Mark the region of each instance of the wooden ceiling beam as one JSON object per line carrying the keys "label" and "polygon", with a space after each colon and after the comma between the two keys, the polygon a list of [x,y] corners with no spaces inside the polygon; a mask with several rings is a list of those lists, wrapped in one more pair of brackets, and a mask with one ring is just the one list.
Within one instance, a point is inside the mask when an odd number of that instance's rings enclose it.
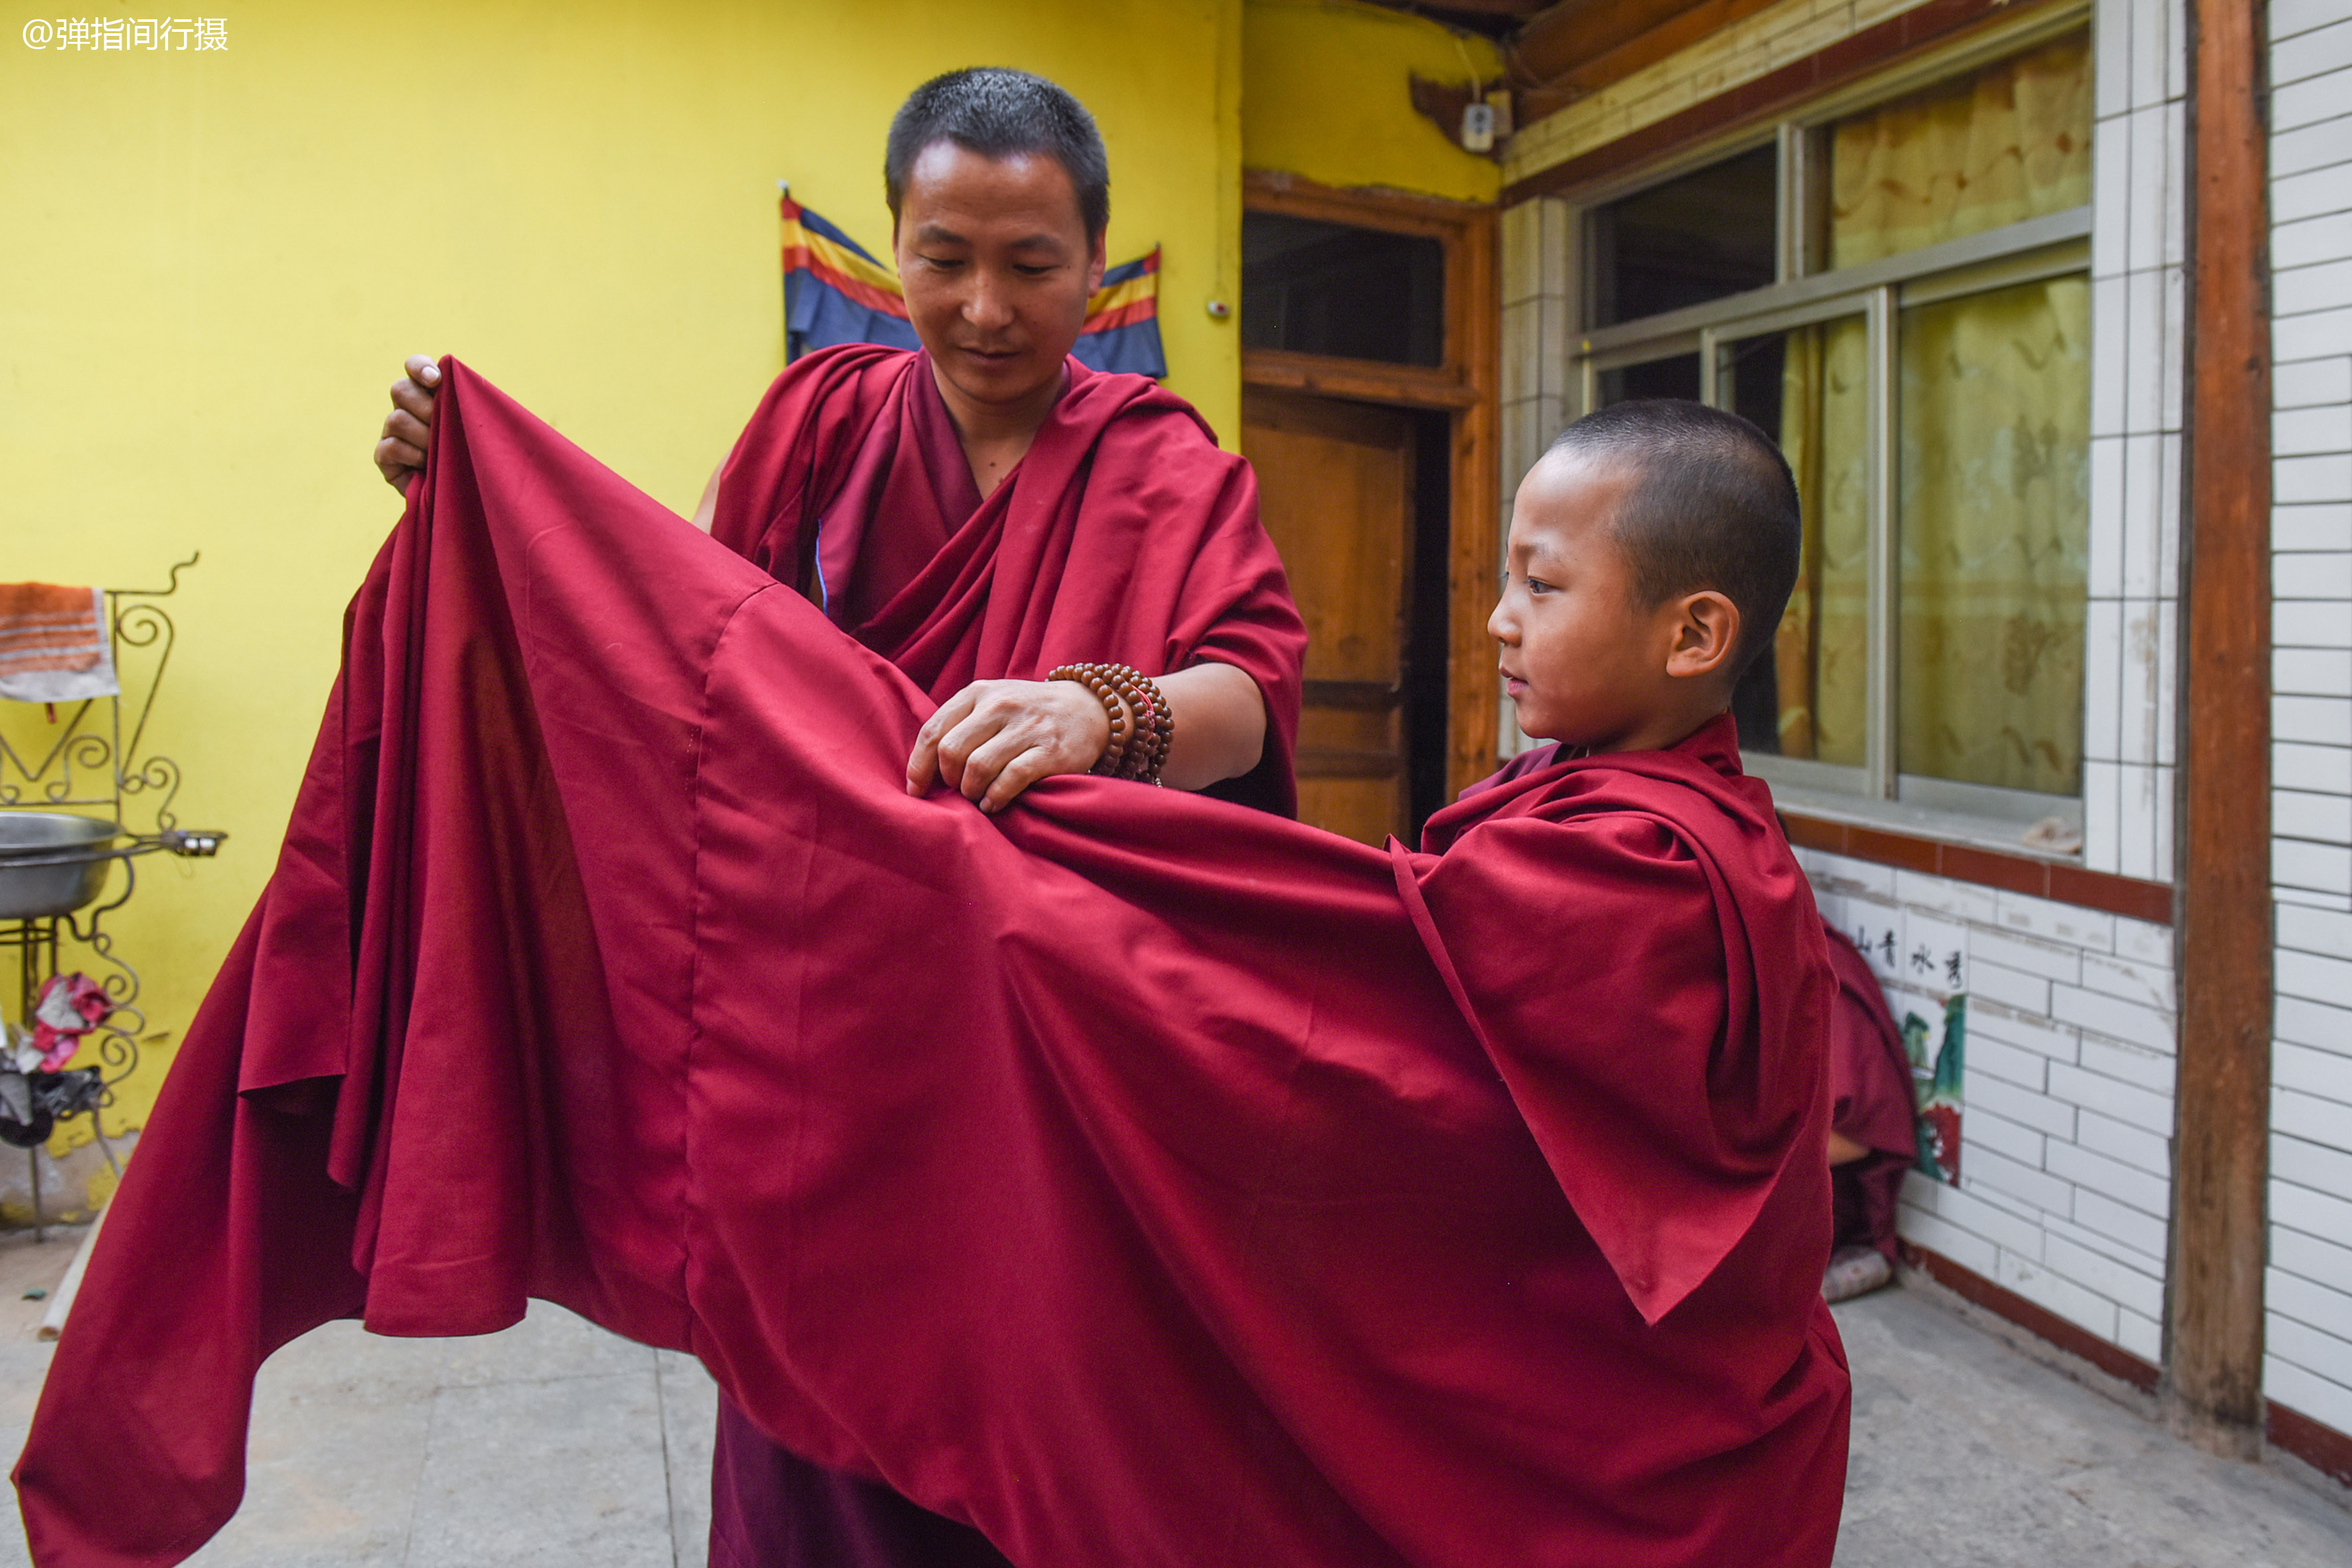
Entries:
{"label": "wooden ceiling beam", "polygon": [[1675,0],[1673,13],[1655,24],[1576,64],[1536,78],[1528,64],[1524,43],[1511,54],[1522,85],[1517,110],[1519,124],[1528,123],[1628,77],[1696,43],[1717,30],[1768,7],[1776,0]]}
{"label": "wooden ceiling beam", "polygon": [[1514,61],[1528,83],[1547,83],[1621,47],[1693,8],[1694,0],[1560,0],[1529,18],[1510,47]]}

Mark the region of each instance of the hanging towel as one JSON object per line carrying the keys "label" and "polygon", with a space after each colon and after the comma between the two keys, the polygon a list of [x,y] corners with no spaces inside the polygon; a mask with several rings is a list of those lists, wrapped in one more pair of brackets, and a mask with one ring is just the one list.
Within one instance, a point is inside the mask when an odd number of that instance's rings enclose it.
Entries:
{"label": "hanging towel", "polygon": [[62,702],[117,695],[119,689],[106,625],[103,590],[29,583],[0,584],[0,698],[36,702]]}

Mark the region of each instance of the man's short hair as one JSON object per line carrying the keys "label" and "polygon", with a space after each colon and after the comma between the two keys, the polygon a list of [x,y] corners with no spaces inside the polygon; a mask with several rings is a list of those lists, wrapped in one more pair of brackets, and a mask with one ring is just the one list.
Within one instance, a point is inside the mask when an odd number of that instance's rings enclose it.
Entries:
{"label": "man's short hair", "polygon": [[992,159],[1043,154],[1058,161],[1071,180],[1089,241],[1105,231],[1109,216],[1109,178],[1106,149],[1092,116],[1070,92],[1041,76],[1008,68],[970,68],[937,76],[916,89],[897,113],[887,137],[885,165],[886,202],[896,224],[911,169],[925,150],[943,141]]}
{"label": "man's short hair", "polygon": [[1575,455],[1633,466],[1639,477],[1613,519],[1613,536],[1626,555],[1643,605],[1653,607],[1677,595],[1712,588],[1731,599],[1739,611],[1742,631],[1731,674],[1735,681],[1770,643],[1799,574],[1802,545],[1800,500],[1791,471],[1777,445],[1752,422],[1727,411],[1684,399],[1646,399],[1620,403],[1580,419],[1556,437],[1545,455]]}

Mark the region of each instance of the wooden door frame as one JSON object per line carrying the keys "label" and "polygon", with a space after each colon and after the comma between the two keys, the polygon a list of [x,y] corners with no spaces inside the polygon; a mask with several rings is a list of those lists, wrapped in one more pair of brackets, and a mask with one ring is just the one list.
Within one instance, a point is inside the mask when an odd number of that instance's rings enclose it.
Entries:
{"label": "wooden door frame", "polygon": [[1499,703],[1495,652],[1484,628],[1494,601],[1500,558],[1498,439],[1499,279],[1495,207],[1391,192],[1335,189],[1291,174],[1244,171],[1244,208],[1437,239],[1444,255],[1444,351],[1439,367],[1405,366],[1279,351],[1244,350],[1243,384],[1449,415],[1451,443],[1449,542],[1446,784],[1448,797],[1496,768]]}

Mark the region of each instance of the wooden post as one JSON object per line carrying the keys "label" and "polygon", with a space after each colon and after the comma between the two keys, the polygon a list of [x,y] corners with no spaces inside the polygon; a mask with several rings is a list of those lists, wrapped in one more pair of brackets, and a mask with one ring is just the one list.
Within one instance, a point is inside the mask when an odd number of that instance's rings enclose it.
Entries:
{"label": "wooden post", "polygon": [[2262,1429],[2267,1142],[2273,961],[2270,879],[2270,362],[2261,0],[2191,0],[2189,372],[2183,726],[2179,807],[2178,954],[2181,993],[2167,1394],[2182,1426],[2224,1450],[2256,1451]]}

